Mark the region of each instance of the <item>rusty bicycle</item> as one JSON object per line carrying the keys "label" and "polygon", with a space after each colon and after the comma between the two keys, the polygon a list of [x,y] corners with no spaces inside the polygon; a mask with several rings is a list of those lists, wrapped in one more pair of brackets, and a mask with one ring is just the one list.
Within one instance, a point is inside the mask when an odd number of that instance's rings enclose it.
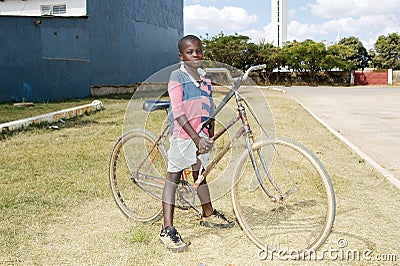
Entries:
{"label": "rusty bicycle", "polygon": [[[257,139],[250,124],[255,123],[257,128],[264,130],[246,101],[240,96],[239,89],[251,71],[262,69],[265,65],[251,67],[240,77],[236,79],[232,87],[217,107],[212,115],[202,126],[206,127],[214,119],[231,99],[235,98],[236,115],[213,136],[215,142],[238,122],[239,128],[235,135],[219,149],[217,154],[192,185],[184,174],[176,192],[176,206],[185,209],[194,209],[196,214],[201,214],[195,202],[196,188],[234,145],[243,145],[243,151],[235,164],[235,173],[231,180],[231,193],[233,209],[239,224],[248,237],[260,248],[271,250],[315,250],[321,246],[330,234],[334,222],[336,205],[334,191],[330,178],[326,170],[315,154],[296,141],[277,137]],[[109,162],[109,181],[114,199],[118,207],[127,217],[144,222],[154,222],[162,217],[161,198],[165,180],[167,156],[166,144],[170,127],[167,122],[159,135],[142,128],[132,129],[121,136],[114,145]],[[165,110],[168,114],[169,100],[144,100],[143,111],[150,112]],[[246,113],[246,107],[252,118]]]}

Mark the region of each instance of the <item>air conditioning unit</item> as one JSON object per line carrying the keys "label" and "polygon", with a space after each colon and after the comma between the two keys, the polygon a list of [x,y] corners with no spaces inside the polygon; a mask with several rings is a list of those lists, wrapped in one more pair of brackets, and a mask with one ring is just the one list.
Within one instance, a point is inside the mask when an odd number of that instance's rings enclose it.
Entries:
{"label": "air conditioning unit", "polygon": [[41,15],[45,15],[43,16],[49,15],[53,15],[66,14],[66,4],[60,4],[58,5],[41,5],[40,7],[41,11]]}
{"label": "air conditioning unit", "polygon": [[49,5],[41,5],[40,7],[41,11],[41,15],[52,15],[52,7]]}

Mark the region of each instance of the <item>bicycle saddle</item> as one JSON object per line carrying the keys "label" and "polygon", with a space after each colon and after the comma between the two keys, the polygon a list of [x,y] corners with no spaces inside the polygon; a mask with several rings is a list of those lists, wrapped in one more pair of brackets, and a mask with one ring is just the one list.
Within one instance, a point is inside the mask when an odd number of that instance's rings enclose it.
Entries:
{"label": "bicycle saddle", "polygon": [[150,99],[151,100],[146,100],[143,104],[142,110],[143,109],[144,111],[151,112],[157,110],[164,110],[168,109],[170,105],[170,101],[169,101]]}

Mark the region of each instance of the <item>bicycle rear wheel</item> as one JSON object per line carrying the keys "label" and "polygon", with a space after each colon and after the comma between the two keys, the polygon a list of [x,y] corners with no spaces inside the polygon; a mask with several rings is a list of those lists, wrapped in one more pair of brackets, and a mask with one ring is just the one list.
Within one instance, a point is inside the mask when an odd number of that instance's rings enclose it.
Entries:
{"label": "bicycle rear wheel", "polygon": [[275,201],[267,195],[261,186],[256,176],[255,171],[250,159],[248,151],[244,152],[240,158],[235,174],[234,185],[232,199],[235,213],[239,223],[250,239],[261,249],[271,255],[273,252],[286,251],[288,256],[291,251],[299,253],[318,249],[328,236],[332,228],[335,215],[335,196],[329,175],[316,156],[300,144],[290,140],[280,139],[272,139],[253,144],[255,161],[263,183],[270,193],[274,195]]}
{"label": "bicycle rear wheel", "polygon": [[154,134],[142,129],[133,129],[122,136],[115,144],[111,156],[109,164],[109,179],[110,185],[115,202],[122,212],[129,218],[144,222],[149,222],[156,221],[162,217],[162,212],[161,197],[167,170],[166,164],[167,158],[165,148],[162,142],[156,143],[157,139]]}

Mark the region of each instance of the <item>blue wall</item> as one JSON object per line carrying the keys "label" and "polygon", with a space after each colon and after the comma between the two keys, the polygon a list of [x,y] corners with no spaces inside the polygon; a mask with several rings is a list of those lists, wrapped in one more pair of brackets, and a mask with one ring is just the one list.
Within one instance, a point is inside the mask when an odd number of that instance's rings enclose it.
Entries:
{"label": "blue wall", "polygon": [[[171,64],[178,62],[177,41],[183,34],[183,0],[121,0],[117,1],[101,0],[87,0],[88,16],[67,18],[59,17],[24,17],[0,16],[0,102],[28,100],[26,101],[37,101],[54,100],[90,96],[90,85],[126,85],[142,81],[155,72]],[[41,25],[35,25],[35,20],[41,20]]]}

